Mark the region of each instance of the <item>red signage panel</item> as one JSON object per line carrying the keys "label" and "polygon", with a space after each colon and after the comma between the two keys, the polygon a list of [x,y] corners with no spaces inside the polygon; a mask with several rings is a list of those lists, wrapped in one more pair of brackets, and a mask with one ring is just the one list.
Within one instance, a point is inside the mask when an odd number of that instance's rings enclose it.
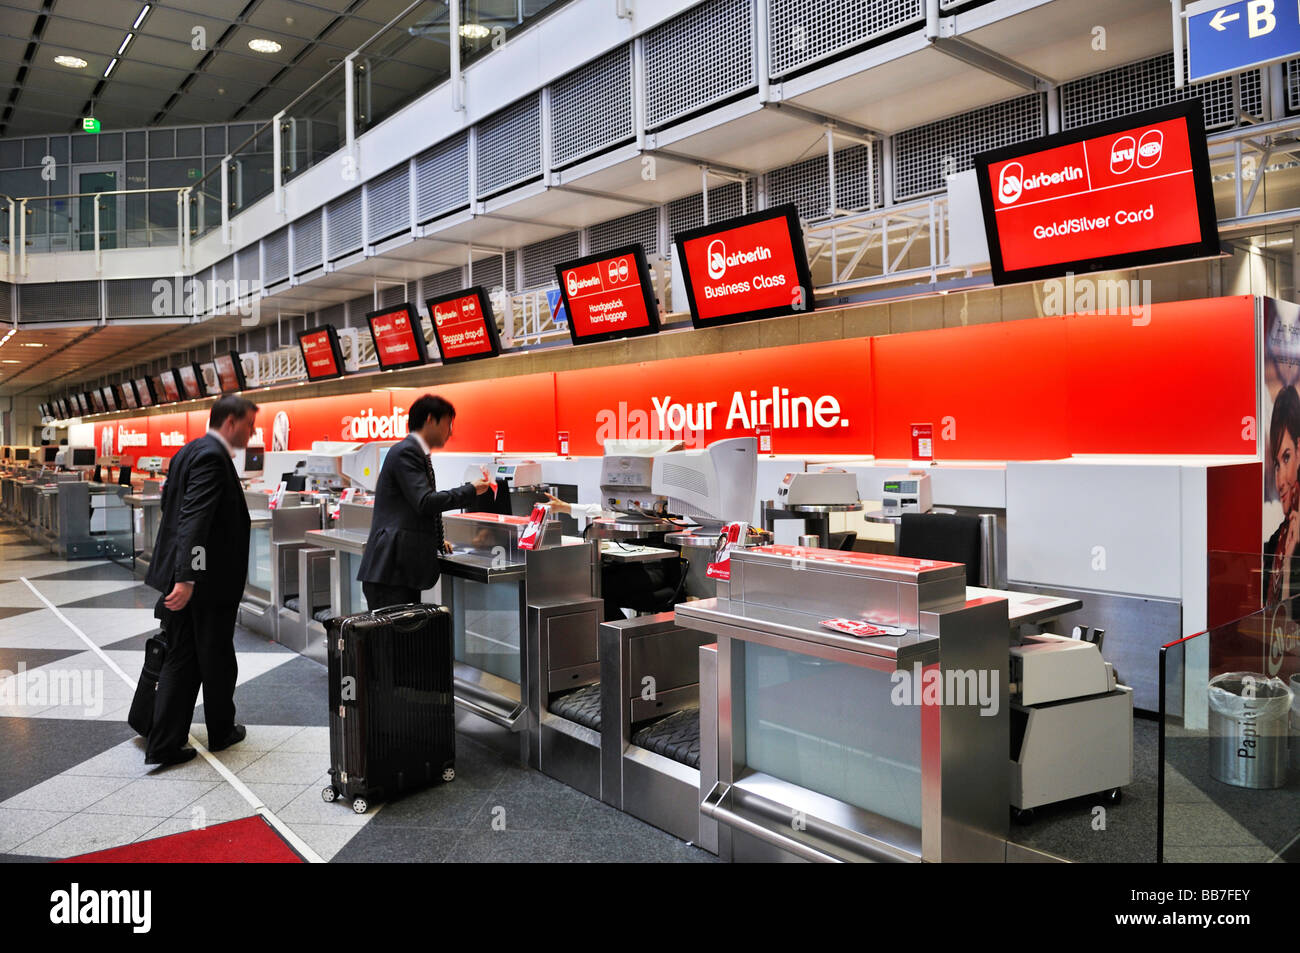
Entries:
{"label": "red signage panel", "polygon": [[181,391],[173,370],[165,370],[158,375],[158,403],[164,403],[175,402],[181,400]]}
{"label": "red signage panel", "polygon": [[1056,277],[1071,272],[1101,271],[1217,254],[1220,250],[1200,100],[1192,100],[977,155],[975,160],[994,279],[997,284]]}
{"label": "red signage panel", "polygon": [[241,362],[237,353],[231,352],[216,354],[213,362],[216,373],[220,391],[224,394],[237,392],[246,389],[246,381]]}
{"label": "red signage panel", "polygon": [[809,312],[814,308],[810,273],[796,206],[789,204],[677,234],[675,240],[694,326],[700,328],[746,320]]}
{"label": "red signage panel", "polygon": [[636,244],[558,265],[556,271],[569,320],[570,333],[574,344],[587,343],[656,333],[659,329],[658,307],[644,249]]}
{"label": "red signage panel", "polygon": [[410,303],[399,305],[367,314],[367,320],[374,343],[376,356],[382,370],[388,370],[425,364],[428,359],[419,317]]}
{"label": "red signage panel", "polygon": [[188,399],[196,399],[205,395],[202,384],[202,375],[197,364],[185,364],[175,369],[180,381],[184,397]]}
{"label": "red signage panel", "polygon": [[446,364],[499,355],[500,347],[496,324],[490,300],[484,288],[476,286],[446,295],[429,299],[426,303],[433,325],[442,362]]}
{"label": "red signage panel", "polygon": [[299,333],[298,340],[303,356],[308,379],[314,381],[342,376],[344,372],[344,363],[336,331],[332,325],[327,325]]}

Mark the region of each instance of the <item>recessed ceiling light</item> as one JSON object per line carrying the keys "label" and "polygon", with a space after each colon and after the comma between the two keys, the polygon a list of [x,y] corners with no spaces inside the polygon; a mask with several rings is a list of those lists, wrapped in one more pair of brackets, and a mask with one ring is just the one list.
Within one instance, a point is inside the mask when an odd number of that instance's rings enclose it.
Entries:
{"label": "recessed ceiling light", "polygon": [[118,58],[114,57],[108,64],[103,75],[106,79],[110,74],[118,62]]}
{"label": "recessed ceiling light", "polygon": [[21,363],[18,359],[5,359],[0,361],[0,363],[10,364],[14,364]]}
{"label": "recessed ceiling light", "polygon": [[42,348],[46,346],[46,345],[42,343],[32,342],[22,342],[21,346],[35,348]]}
{"label": "recessed ceiling light", "polygon": [[468,23],[460,26],[459,33],[462,37],[469,39],[483,39],[489,36],[491,32],[488,27],[478,23]]}
{"label": "recessed ceiling light", "polygon": [[262,38],[256,38],[249,41],[248,45],[250,49],[260,53],[275,53],[281,50],[281,44],[273,40]]}
{"label": "recessed ceiling light", "polygon": [[84,68],[88,65],[87,61],[79,57],[68,55],[59,55],[54,57],[54,62],[59,65],[69,68],[76,69]]}
{"label": "recessed ceiling light", "polygon": [[134,22],[132,29],[138,29],[150,10],[151,6],[150,4],[145,4],[140,13]]}
{"label": "recessed ceiling light", "polygon": [[127,33],[119,48],[118,53],[119,57],[123,53],[133,38],[134,33]]}

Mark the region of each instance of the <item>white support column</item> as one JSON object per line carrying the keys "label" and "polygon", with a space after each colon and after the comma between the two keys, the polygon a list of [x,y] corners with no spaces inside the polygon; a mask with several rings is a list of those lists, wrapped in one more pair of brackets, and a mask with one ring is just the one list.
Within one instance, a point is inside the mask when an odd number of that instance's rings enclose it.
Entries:
{"label": "white support column", "polygon": [[351,162],[350,169],[356,182],[360,180],[359,157],[357,153],[356,136],[355,52],[348,54],[344,61],[345,117],[345,138],[346,152],[344,162]]}
{"label": "white support column", "polygon": [[228,245],[232,244],[232,240],[229,213],[230,206],[229,185],[231,156],[226,154],[221,161],[221,239],[223,244]]}
{"label": "white support column", "polygon": [[449,22],[450,74],[453,104],[453,110],[459,112],[465,111],[463,76],[461,64],[460,35],[460,0],[448,0]]}
{"label": "white support column", "polygon": [[283,110],[276,113],[272,121],[273,144],[273,187],[275,198],[275,209],[277,213],[285,212],[283,177],[283,151],[281,134],[282,130],[282,121],[285,114]]}
{"label": "white support column", "polygon": [[100,205],[99,194],[93,195],[93,212],[94,246],[96,272],[102,274],[102,252],[100,238]]}
{"label": "white support column", "polygon": [[16,244],[16,234],[17,226],[16,217],[18,213],[14,202],[11,197],[8,201],[8,216],[9,220],[8,241],[8,271],[11,279],[17,276],[17,264],[18,260]]}
{"label": "white support column", "polygon": [[554,185],[554,174],[552,170],[553,143],[552,139],[551,88],[547,86],[541,89],[539,98],[540,152],[544,184],[548,187]]}
{"label": "white support column", "polygon": [[1184,30],[1182,4],[1182,0],[1171,0],[1174,82],[1175,88],[1180,89],[1185,88],[1186,80],[1184,68]]}
{"label": "white support column", "polygon": [[770,52],[771,48],[770,27],[766,0],[753,0],[753,14],[756,27],[755,62],[757,81],[758,99],[759,103],[767,103],[772,97],[770,75]]}
{"label": "white support column", "polygon": [[703,211],[703,224],[710,224],[709,212],[708,189],[708,167],[701,164],[702,213]]}
{"label": "white support column", "polygon": [[632,71],[633,115],[636,138],[636,148],[642,153],[646,147],[646,112],[645,89],[645,61],[643,36],[636,36],[632,43],[631,65]]}

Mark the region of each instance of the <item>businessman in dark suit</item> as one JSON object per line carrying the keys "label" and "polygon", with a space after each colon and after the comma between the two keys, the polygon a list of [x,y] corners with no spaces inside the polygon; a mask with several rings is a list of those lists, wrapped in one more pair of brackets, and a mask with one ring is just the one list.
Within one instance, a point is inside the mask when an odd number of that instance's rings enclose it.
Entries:
{"label": "businessman in dark suit", "polygon": [[183,446],[172,459],[162,495],[160,527],[145,583],[163,594],[154,610],[167,636],[168,645],[155,696],[153,723],[146,748],[146,764],[177,764],[195,757],[194,749],[185,745],[200,684],[203,688],[209,750],[219,751],[244,739],[245,728],[235,723],[234,693],[237,669],[233,640],[237,611],[246,582],[251,524],[242,488],[232,461],[234,450],[246,447],[253,432],[258,406],[243,398],[229,394],[217,400],[211,409],[207,434]]}
{"label": "businessman in dark suit", "polygon": [[420,602],[420,593],[436,584],[439,574],[437,555],[445,549],[441,512],[469,507],[477,497],[492,486],[486,478],[443,491],[437,490],[429,450],[443,447],[452,435],[456,409],[445,399],[427,393],[413,403],[408,415],[408,436],[389,450],[377,480],[371,528],[357,576],[370,610]]}

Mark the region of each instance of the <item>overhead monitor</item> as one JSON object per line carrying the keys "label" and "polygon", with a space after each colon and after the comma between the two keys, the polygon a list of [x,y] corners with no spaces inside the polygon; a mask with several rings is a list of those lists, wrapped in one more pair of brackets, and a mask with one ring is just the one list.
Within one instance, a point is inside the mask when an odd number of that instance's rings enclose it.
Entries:
{"label": "overhead monitor", "polygon": [[980,154],[974,159],[994,284],[1041,280],[1077,273],[1117,270],[1183,259],[1218,255],[1221,251],[1200,98],[1185,101]]}
{"label": "overhead monitor", "polygon": [[658,306],[644,249],[640,244],[632,244],[558,265],[556,271],[568,316],[571,339],[576,344],[652,334],[659,331]]}
{"label": "overhead monitor", "polygon": [[181,389],[177,376],[173,370],[169,369],[161,372],[156,377],[158,397],[158,403],[169,403],[181,400]]}
{"label": "overhead monitor", "polygon": [[232,393],[245,390],[247,386],[241,360],[235,351],[216,354],[213,361],[221,393]]}
{"label": "overhead monitor", "polygon": [[90,392],[90,400],[92,409],[94,413],[102,413],[106,412],[106,407],[103,395],[102,390],[97,388]]}
{"label": "overhead monitor", "polygon": [[376,357],[382,370],[389,370],[421,365],[427,363],[427,351],[420,320],[411,304],[405,303],[368,313],[367,320],[374,344]]}
{"label": "overhead monitor", "polygon": [[298,334],[298,341],[303,357],[308,379],[313,381],[341,377],[344,373],[344,361],[336,330],[332,325],[324,325]]}
{"label": "overhead monitor", "polygon": [[137,409],[139,406],[135,393],[134,384],[130,381],[123,381],[120,386],[123,405],[124,409]]}
{"label": "overhead monitor", "polygon": [[449,364],[499,355],[500,346],[495,317],[489,296],[481,285],[428,299],[426,303],[432,322],[441,359],[445,364]]}
{"label": "overhead monitor", "polygon": [[134,387],[139,406],[143,408],[153,406],[156,402],[154,387],[153,382],[150,378],[145,377],[134,380]]}
{"label": "overhead monitor", "polygon": [[796,205],[787,204],[676,234],[674,238],[694,327],[702,328],[748,320],[811,312],[814,308],[812,281]]}
{"label": "overhead monitor", "polygon": [[180,381],[182,395],[186,399],[197,399],[205,396],[203,385],[202,371],[197,363],[185,363],[174,369]]}
{"label": "overhead monitor", "polygon": [[106,410],[110,411],[114,411],[118,410],[117,393],[116,385],[109,385],[102,388],[102,393]]}

